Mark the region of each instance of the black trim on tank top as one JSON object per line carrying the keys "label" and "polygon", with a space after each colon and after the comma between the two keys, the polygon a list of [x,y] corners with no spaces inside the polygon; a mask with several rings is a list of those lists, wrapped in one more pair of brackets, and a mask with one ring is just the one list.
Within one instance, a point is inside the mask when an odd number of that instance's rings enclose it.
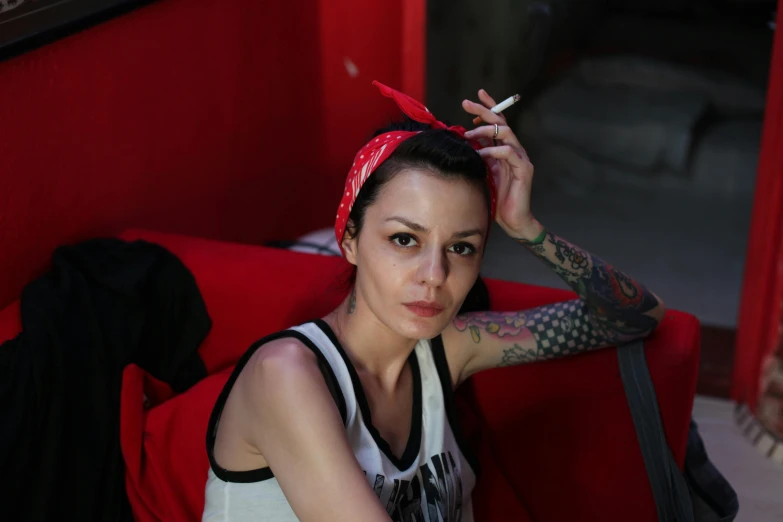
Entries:
{"label": "black trim on tank top", "polygon": [[226,470],[217,464],[214,455],[214,449],[220,418],[231,390],[244,367],[255,352],[266,343],[283,338],[295,338],[309,348],[316,356],[321,370],[338,408],[344,425],[346,424],[347,414],[345,399],[340,388],[334,372],[323,354],[309,337],[296,330],[284,330],[264,337],[254,343],[240,358],[218,397],[209,418],[206,442],[208,459],[212,470],[216,476],[225,482],[240,483],[247,483],[260,482],[274,477],[272,470],[268,467],[251,470],[237,471]]}
{"label": "black trim on tank top", "polygon": [[477,457],[465,438],[459,420],[455,396],[449,368],[441,335],[439,335],[431,340],[431,347],[434,360],[441,384],[443,392],[446,415],[457,443],[457,445],[476,476],[478,477],[480,471]]}
{"label": "black trim on tank top", "polygon": [[422,435],[422,387],[420,371],[417,357],[414,349],[407,360],[410,365],[413,383],[413,399],[411,419],[411,428],[407,443],[401,458],[396,457],[387,441],[382,437],[377,429],[372,423],[372,417],[363,387],[354,366],[331,328],[325,321],[319,319],[313,321],[329,338],[342,357],[345,363],[351,378],[357,402],[361,411],[364,423],[376,444],[389,460],[393,464],[401,471],[408,470],[414,462],[420,451]]}

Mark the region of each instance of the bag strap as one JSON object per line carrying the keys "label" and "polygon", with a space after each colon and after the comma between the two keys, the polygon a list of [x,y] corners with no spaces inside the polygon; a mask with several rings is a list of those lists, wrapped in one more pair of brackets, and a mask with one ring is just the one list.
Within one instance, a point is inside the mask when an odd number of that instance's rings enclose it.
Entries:
{"label": "bag strap", "polygon": [[676,463],[666,440],[657,402],[657,398],[646,361],[643,342],[639,340],[618,347],[617,352],[620,373],[652,490],[660,522],[694,522],[694,518],[688,486]]}

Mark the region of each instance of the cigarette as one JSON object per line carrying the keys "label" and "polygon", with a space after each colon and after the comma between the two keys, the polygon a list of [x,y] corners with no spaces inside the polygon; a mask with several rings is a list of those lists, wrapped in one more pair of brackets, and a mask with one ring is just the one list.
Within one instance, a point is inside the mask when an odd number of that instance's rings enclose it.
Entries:
{"label": "cigarette", "polygon": [[[508,98],[490,109],[494,114],[498,114],[520,101],[521,98],[519,93]],[[473,124],[476,125],[480,124],[482,122],[481,118],[477,116],[473,120]]]}

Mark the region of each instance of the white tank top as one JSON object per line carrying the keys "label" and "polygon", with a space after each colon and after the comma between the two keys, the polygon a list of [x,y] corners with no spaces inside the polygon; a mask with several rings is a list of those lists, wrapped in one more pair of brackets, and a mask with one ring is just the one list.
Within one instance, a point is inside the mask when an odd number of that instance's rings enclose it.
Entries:
{"label": "white tank top", "polygon": [[461,440],[448,368],[440,336],[430,341],[420,339],[409,359],[413,380],[413,398],[411,434],[402,456],[397,458],[372,424],[368,404],[356,371],[330,327],[323,320],[316,320],[267,337],[255,343],[240,360],[220,395],[214,408],[208,425],[207,448],[210,463],[202,522],[293,522],[297,520],[270,468],[241,472],[225,470],[215,462],[213,451],[220,415],[232,386],[251,355],[264,343],[283,337],[295,337],[315,352],[327,380],[334,385],[332,391],[343,418],[350,445],[371,486],[393,521],[468,522],[473,520],[471,495],[475,482],[475,460],[471,457],[470,464],[462,450],[467,448]]}

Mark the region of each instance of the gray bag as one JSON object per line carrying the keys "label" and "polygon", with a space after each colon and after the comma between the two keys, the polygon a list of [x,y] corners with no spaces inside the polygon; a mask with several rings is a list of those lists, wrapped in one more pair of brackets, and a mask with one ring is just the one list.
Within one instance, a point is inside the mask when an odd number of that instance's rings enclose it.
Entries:
{"label": "gray bag", "polygon": [[728,482],[709,460],[695,422],[691,421],[684,468],[681,472],[676,464],[665,437],[654,388],[647,365],[642,341],[634,341],[618,348],[617,352],[620,372],[655,501],[659,522],[730,522],[735,519],[739,507],[736,493]]}

